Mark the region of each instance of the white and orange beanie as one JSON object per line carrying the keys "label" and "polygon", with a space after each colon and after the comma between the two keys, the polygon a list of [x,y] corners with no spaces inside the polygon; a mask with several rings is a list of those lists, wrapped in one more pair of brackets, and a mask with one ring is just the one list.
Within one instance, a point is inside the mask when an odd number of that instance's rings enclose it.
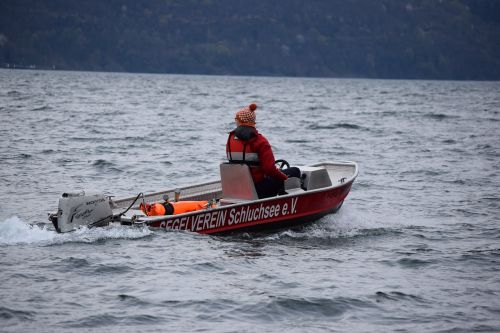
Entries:
{"label": "white and orange beanie", "polygon": [[236,114],[236,118],[240,123],[241,125],[248,126],[255,126],[256,122],[256,115],[254,111],[257,109],[257,104],[253,103],[248,106],[239,110]]}

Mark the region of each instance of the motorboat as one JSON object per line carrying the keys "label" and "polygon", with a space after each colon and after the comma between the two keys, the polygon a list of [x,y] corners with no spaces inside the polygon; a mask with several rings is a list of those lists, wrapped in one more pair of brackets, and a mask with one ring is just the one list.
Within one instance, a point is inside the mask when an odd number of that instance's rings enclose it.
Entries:
{"label": "motorboat", "polygon": [[[71,192],[63,193],[60,199],[57,212],[49,214],[49,219],[59,233],[69,232],[81,227],[99,227],[115,223],[126,225],[146,225],[153,228],[160,228],[210,234],[221,234],[235,232],[254,232],[290,228],[313,222],[326,215],[338,211],[346,198],[358,174],[358,165],[354,162],[324,162],[306,166],[299,166],[301,177],[287,180],[282,194],[272,197],[260,199],[257,195],[249,168],[246,164],[224,163],[220,164],[220,179],[214,181],[151,193],[141,193],[127,198],[115,199],[102,193]],[[167,208],[163,215],[152,214],[145,208],[158,203]],[[290,167],[287,161],[277,160],[281,168]],[[181,205],[194,208],[177,211],[175,207]]]}

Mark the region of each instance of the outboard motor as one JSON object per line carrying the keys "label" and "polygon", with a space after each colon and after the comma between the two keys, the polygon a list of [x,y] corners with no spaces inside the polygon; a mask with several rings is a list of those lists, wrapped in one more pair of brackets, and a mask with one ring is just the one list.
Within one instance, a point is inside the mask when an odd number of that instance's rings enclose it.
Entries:
{"label": "outboard motor", "polygon": [[110,198],[106,197],[102,193],[87,194],[83,191],[78,193],[64,193],[60,199],[57,213],[48,215],[58,233],[62,233],[72,231],[82,226],[94,227],[107,225],[113,218]]}

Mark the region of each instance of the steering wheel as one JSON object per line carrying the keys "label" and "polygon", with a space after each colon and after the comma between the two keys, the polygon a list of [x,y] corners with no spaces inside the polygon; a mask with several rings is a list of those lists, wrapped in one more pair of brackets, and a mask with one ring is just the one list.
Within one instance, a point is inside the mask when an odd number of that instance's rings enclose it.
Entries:
{"label": "steering wheel", "polygon": [[286,165],[287,170],[289,167],[290,169],[290,164],[285,160],[283,159],[279,159],[275,161],[275,165],[281,170],[284,170]]}

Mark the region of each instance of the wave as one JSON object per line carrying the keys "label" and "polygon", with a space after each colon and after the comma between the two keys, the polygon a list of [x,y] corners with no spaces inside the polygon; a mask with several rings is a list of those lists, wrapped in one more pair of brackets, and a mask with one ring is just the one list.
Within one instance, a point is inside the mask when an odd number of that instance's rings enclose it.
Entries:
{"label": "wave", "polygon": [[2,306],[0,306],[0,319],[5,320],[14,319],[23,320],[21,321],[33,320],[33,318],[35,314],[33,312],[18,310],[16,310]]}
{"label": "wave", "polygon": [[56,151],[52,149],[45,149],[40,152],[45,155],[56,153]]}
{"label": "wave", "polygon": [[289,139],[285,140],[285,142],[290,143],[307,143],[311,142],[311,140],[301,139]]}
{"label": "wave", "polygon": [[102,240],[111,239],[137,239],[146,237],[154,234],[151,230],[145,227],[129,227],[118,225],[111,225],[107,227],[90,229],[86,228],[81,228],[71,233],[59,234],[49,224],[41,225],[36,225],[28,224],[15,216],[0,222],[0,246],[11,245],[29,244],[45,246],[67,243],[94,243]]}
{"label": "wave", "polygon": [[306,109],[313,111],[316,110],[330,110],[331,108],[327,106],[321,105],[317,105],[319,106],[311,106]]}
{"label": "wave", "polygon": [[24,153],[22,153],[18,155],[20,158],[21,159],[28,159],[32,158],[32,155],[30,154]]}
{"label": "wave", "polygon": [[436,261],[434,260],[426,260],[414,258],[409,258],[405,257],[407,258],[402,258],[398,260],[397,261],[398,264],[404,268],[418,268],[436,263]]}
{"label": "wave", "polygon": [[145,325],[156,324],[164,322],[164,318],[148,314],[125,315],[105,314],[98,314],[96,315],[86,316],[82,318],[75,320],[64,322],[65,326],[69,327],[80,328],[107,327],[111,327],[119,325],[127,326],[128,325]]}
{"label": "wave", "polygon": [[104,159],[96,159],[92,164],[94,167],[99,168],[107,168],[115,166],[115,164],[114,163]]}
{"label": "wave", "polygon": [[412,294],[408,294],[397,291],[393,291],[387,292],[377,291],[375,295],[376,302],[393,301],[408,301],[420,303],[426,303],[424,304],[430,303],[430,302],[423,298]]}
{"label": "wave", "polygon": [[140,306],[138,307],[150,306],[154,304],[152,303],[144,300],[138,297],[132,295],[124,294],[120,294],[116,296],[120,302],[123,302],[130,306]]}
{"label": "wave", "polygon": [[308,129],[314,130],[323,129],[352,129],[363,130],[367,129],[363,127],[355,124],[345,123],[336,123],[338,124],[327,125],[323,125],[313,124],[309,126],[308,125]]}
{"label": "wave", "polygon": [[47,105],[42,105],[44,106],[36,107],[35,107],[30,110],[34,111],[38,111],[49,110],[51,109],[51,107]]}
{"label": "wave", "polygon": [[455,119],[461,118],[459,116],[453,115],[449,115],[441,113],[427,113],[423,115],[425,116],[424,117],[436,120]]}
{"label": "wave", "polygon": [[229,315],[233,314],[236,317],[241,317],[242,313],[248,319],[267,320],[272,321],[277,317],[292,317],[308,315],[316,317],[337,318],[342,317],[348,310],[367,308],[373,308],[378,306],[373,301],[354,298],[342,297],[328,298],[306,297],[298,297],[270,296],[268,300],[252,304],[246,304],[230,311]]}

